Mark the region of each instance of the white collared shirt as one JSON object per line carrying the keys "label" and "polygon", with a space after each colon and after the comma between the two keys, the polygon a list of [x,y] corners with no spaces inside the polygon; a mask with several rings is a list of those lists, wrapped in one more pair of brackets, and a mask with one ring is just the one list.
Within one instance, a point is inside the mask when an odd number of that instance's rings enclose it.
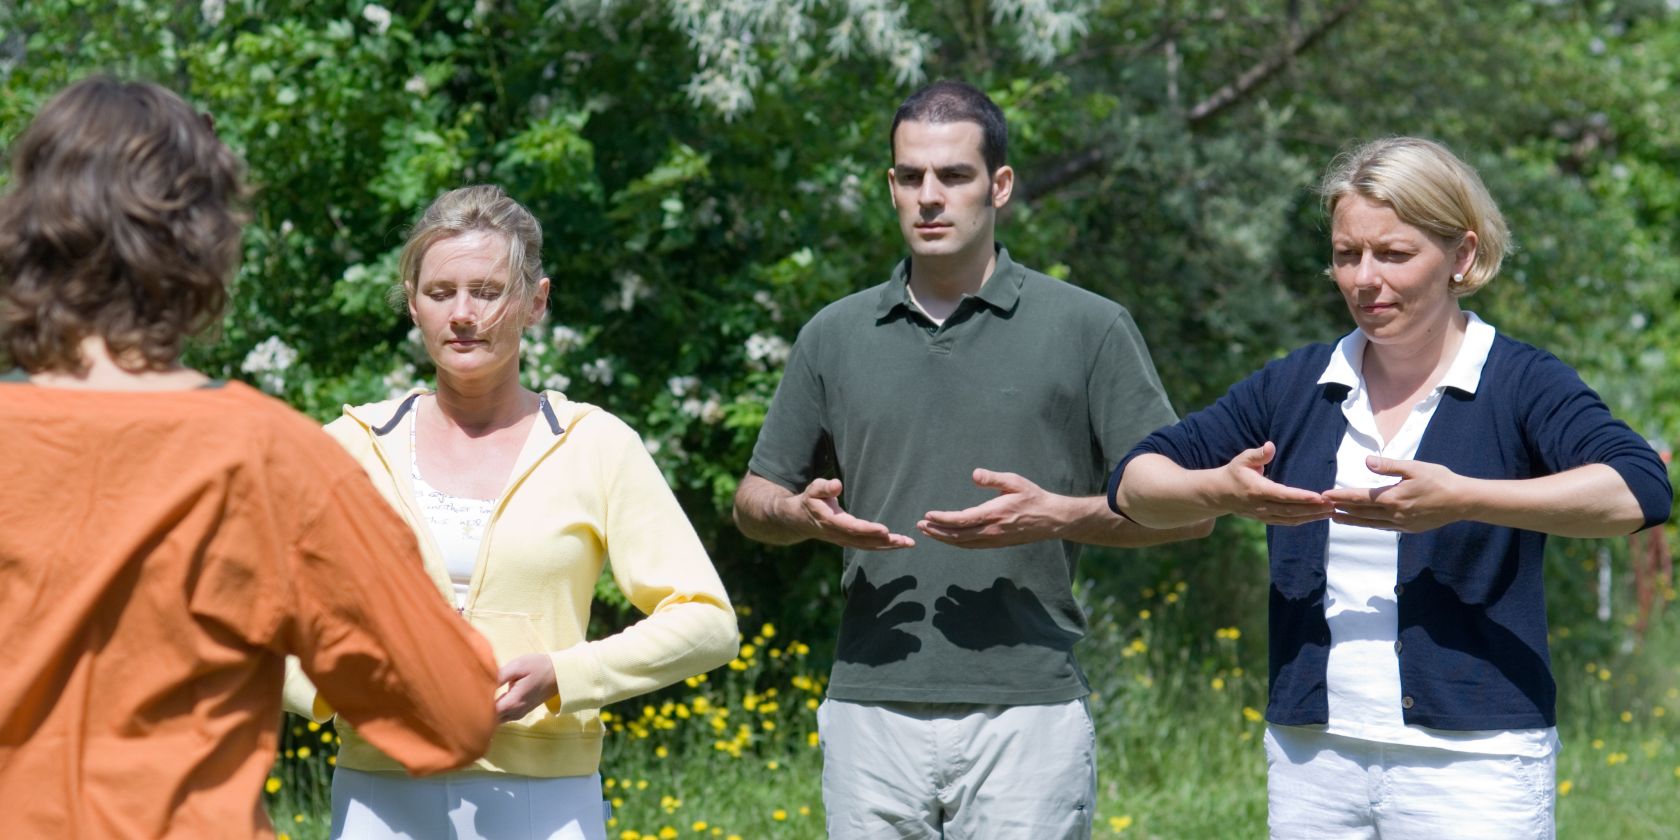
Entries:
{"label": "white collared shirt", "polygon": [[[1327,542],[1325,611],[1332,639],[1327,668],[1329,719],[1326,729],[1331,733],[1371,741],[1484,753],[1543,757],[1556,752],[1557,743],[1555,728],[1459,732],[1405,725],[1402,713],[1398,650],[1398,532],[1331,523]],[[1382,440],[1363,378],[1362,363],[1368,339],[1357,329],[1341,339],[1318,382],[1344,384],[1351,388],[1341,407],[1349,425],[1337,451],[1336,488],[1373,488],[1397,483],[1398,479],[1370,472],[1365,458],[1374,455],[1397,460],[1412,460],[1446,388],[1474,394],[1497,331],[1470,312],[1465,313],[1468,323],[1462,343],[1441,382],[1412,408],[1392,440]]]}

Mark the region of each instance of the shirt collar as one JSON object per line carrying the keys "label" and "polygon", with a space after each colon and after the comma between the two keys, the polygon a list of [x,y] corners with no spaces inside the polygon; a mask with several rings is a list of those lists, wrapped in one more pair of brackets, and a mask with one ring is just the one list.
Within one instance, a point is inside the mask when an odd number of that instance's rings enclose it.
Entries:
{"label": "shirt collar", "polygon": [[[1014,308],[1019,299],[1024,277],[1024,268],[1013,262],[1004,246],[995,245],[995,262],[993,271],[974,298],[1002,313],[1006,313]],[[907,257],[894,268],[890,281],[882,291],[877,303],[876,314],[878,319],[885,319],[901,307],[914,312],[916,308],[909,296],[908,281],[911,268],[911,259]]]}
{"label": "shirt collar", "polygon": [[[1481,375],[1496,335],[1496,329],[1482,320],[1473,312],[1465,311],[1467,319],[1466,333],[1454,359],[1435,390],[1452,388],[1474,395],[1479,385]],[[1362,358],[1368,341],[1360,330],[1355,329],[1338,342],[1317,384],[1339,384],[1356,391],[1362,388]]]}

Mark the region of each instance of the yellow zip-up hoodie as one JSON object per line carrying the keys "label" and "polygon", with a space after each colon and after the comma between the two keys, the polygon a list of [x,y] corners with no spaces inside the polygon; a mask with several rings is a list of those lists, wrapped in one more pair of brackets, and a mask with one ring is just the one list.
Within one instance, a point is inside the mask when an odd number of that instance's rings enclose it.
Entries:
{"label": "yellow zip-up hoodie", "polygon": [[[462,615],[489,640],[500,664],[525,653],[548,651],[557,677],[558,695],[519,720],[499,727],[485,756],[468,769],[543,777],[587,775],[598,770],[603,734],[599,708],[721,666],[736,656],[739,637],[733,609],[702,544],[638,435],[612,414],[548,390],[535,425],[486,524]],[[410,476],[410,429],[415,401],[426,392],[418,390],[400,399],[351,408],[325,428],[363,466],[378,489],[416,533],[426,568],[443,597],[453,603],[454,591],[438,547],[422,514]],[[593,641],[585,640],[595,582],[608,565],[621,592],[646,617],[616,635]],[[367,771],[402,770],[341,720],[338,766]],[[320,721],[333,714],[294,663],[288,663],[285,708]]]}

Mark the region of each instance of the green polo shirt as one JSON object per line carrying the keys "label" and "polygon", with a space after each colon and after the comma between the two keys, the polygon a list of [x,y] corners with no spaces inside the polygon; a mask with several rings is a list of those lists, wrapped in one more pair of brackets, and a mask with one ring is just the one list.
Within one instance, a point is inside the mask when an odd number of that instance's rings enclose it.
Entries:
{"label": "green polo shirt", "polygon": [[1071,590],[1080,546],[1060,540],[998,549],[962,549],[918,533],[914,524],[930,510],[960,510],[996,496],[971,482],[975,467],[1019,473],[1050,491],[1067,495],[1099,495],[1109,469],[1146,434],[1175,420],[1142,339],[1126,309],[1110,300],[1018,265],[1000,247],[994,271],[977,295],[966,296],[943,325],[935,325],[910,302],[907,289],[909,261],[900,262],[889,281],[826,306],[801,331],[749,462],[749,470],[796,492],[818,477],[834,475],[844,481],[843,508],[917,540],[915,548],[884,552],[845,550],[842,582],[846,599],[829,695],[841,700],[1024,704],[1061,702],[1089,693],[1072,651],[1087,625]]}

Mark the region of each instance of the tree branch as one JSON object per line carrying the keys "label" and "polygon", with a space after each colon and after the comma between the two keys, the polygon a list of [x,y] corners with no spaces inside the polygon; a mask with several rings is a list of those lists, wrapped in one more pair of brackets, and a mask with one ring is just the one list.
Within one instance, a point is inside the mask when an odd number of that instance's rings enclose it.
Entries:
{"label": "tree branch", "polygon": [[[1193,128],[1205,123],[1239,102],[1262,85],[1354,12],[1365,0],[1345,0],[1309,30],[1302,32],[1297,21],[1291,23],[1288,42],[1278,52],[1256,64],[1191,108],[1185,115],[1186,123]],[[1099,143],[1065,158],[1043,170],[1035,177],[1022,183],[1016,190],[1016,202],[1028,203],[1085,177],[1100,168],[1110,155],[1105,143]],[[1298,7],[1291,1],[1291,13],[1298,13]],[[1170,43],[1171,35],[1159,39]]]}
{"label": "tree branch", "polygon": [[[1290,40],[1279,52],[1255,65],[1190,109],[1185,120],[1194,127],[1213,118],[1241,100],[1285,67],[1299,54],[1305,51],[1359,7],[1365,0],[1345,0],[1310,30],[1298,34],[1292,33]],[[1297,29],[1298,25],[1292,25],[1290,29]]]}

